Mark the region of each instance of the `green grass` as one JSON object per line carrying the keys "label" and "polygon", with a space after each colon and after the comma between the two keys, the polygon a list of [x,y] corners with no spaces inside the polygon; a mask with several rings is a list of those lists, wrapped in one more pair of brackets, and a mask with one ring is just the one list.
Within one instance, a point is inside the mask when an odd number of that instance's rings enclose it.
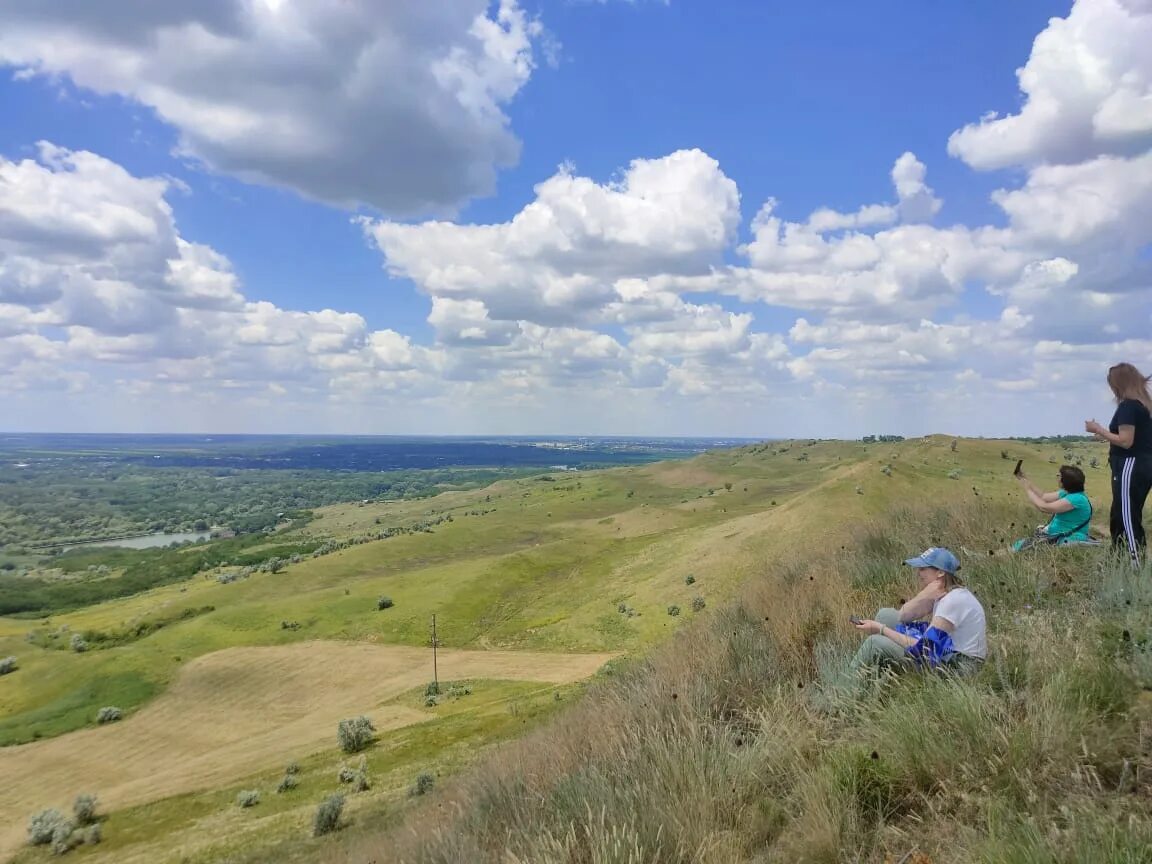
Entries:
{"label": "green grass", "polygon": [[[674,637],[644,664],[601,684],[574,710],[493,761],[466,773],[434,811],[456,813],[453,823],[433,834],[431,808],[332,860],[431,862],[460,861],[740,862],[897,861],[920,851],[928,862],[1147,862],[1152,834],[1152,757],[1146,732],[1152,720],[1152,698],[1141,683],[1144,648],[1118,628],[1148,596],[1148,571],[1135,581],[1126,562],[1110,560],[1103,550],[1046,550],[1028,556],[965,557],[967,577],[989,611],[992,654],[981,674],[967,681],[916,675],[881,681],[861,698],[808,696],[823,689],[818,669],[841,666],[859,641],[840,623],[849,611],[891,604],[901,587],[899,558],[926,545],[925,536],[942,530],[955,547],[982,547],[1001,526],[996,509],[973,505],[906,512],[858,529],[841,550],[812,555],[800,566],[813,578],[834,583],[820,590],[785,566],[794,594],[823,591],[831,615],[808,615],[817,625],[811,633],[787,618],[812,607],[808,597],[785,597],[770,572],[762,585],[750,585],[736,603]],[[815,710],[830,698],[837,711],[831,715]]]}
{"label": "green grass", "polygon": [[136,706],[156,695],[160,688],[157,683],[136,672],[109,670],[98,675],[84,676],[74,687],[46,702],[15,716],[0,719],[0,746],[6,746],[54,736],[81,727],[94,724],[96,712],[103,706]]}
{"label": "green grass", "polygon": [[[602,861],[762,860],[838,860],[845,842],[871,860],[908,851],[909,819],[941,824],[971,861],[1079,860],[1039,857],[1049,834],[1019,817],[1030,779],[1045,783],[1085,761],[1075,748],[1090,740],[1104,772],[1115,770],[1130,737],[1123,727],[1141,680],[1152,683],[1152,617],[1128,603],[1141,588],[1110,570],[1094,583],[1095,557],[1072,550],[1029,558],[987,555],[1040,519],[1021,502],[999,442],[963,441],[955,454],[940,437],[890,444],[786,442],[709,454],[687,462],[564,475],[553,484],[525,478],[421,501],[326,508],[311,522],[269,543],[314,544],[450,514],[434,531],[368,543],[225,586],[202,576],[36,622],[0,619],[0,656],[16,655],[21,667],[0,688],[0,745],[89,726],[103,704],[134,710],[164,688],[188,660],[224,648],[330,638],[423,646],[433,612],[444,647],[629,651],[637,659],[615,663],[593,695],[504,760],[493,786],[491,767],[475,771],[437,802],[460,802],[465,814],[437,847],[410,848],[412,861],[489,860],[502,831],[520,860],[560,860],[591,847]],[[378,831],[424,818],[404,794],[415,773],[434,762],[446,777],[472,761],[486,743],[514,736],[561,708],[547,688],[502,683],[491,706],[478,694],[433,708],[431,722],[395,732],[369,753],[373,771],[391,779],[349,805],[353,827],[329,841],[304,840],[312,808],[270,793],[280,774],[259,775],[229,788],[112,813],[98,857],[114,861],[116,849],[164,851],[164,836],[193,842],[187,861],[313,860],[334,845],[386,861],[396,838]],[[809,715],[805,694],[818,687],[817,669],[834,667],[856,643],[841,625],[847,614],[894,602],[909,589],[896,561],[935,541],[959,547],[1003,643],[1020,649],[996,662],[971,691],[900,685],[883,690],[877,703],[898,719],[930,712],[922,741],[883,714],[850,711],[842,725]],[[949,775],[972,812],[941,809],[936,728],[953,755],[984,760],[978,778]],[[30,645],[24,635],[68,629],[141,637],[82,655]],[[1060,671],[1020,634],[1018,618],[1040,621],[1054,640],[1072,639],[1076,661]],[[304,766],[301,789],[318,801],[333,769],[332,754],[285,754]],[[985,858],[976,837],[991,824],[996,804],[1005,846],[1035,857]],[[1085,790],[1058,785],[1036,808],[1046,817]],[[1010,448],[1038,469],[1060,447],[1014,444]],[[1083,824],[1086,838],[1126,803],[1110,801]],[[233,801],[241,788],[262,788],[262,804],[240,813]],[[1099,505],[1107,478],[1089,472],[1089,489]],[[1085,625],[1070,636],[1057,625],[1063,613]],[[1017,729],[1007,740],[983,740],[988,729]],[[551,759],[531,776],[533,746]],[[202,843],[189,826],[230,838]],[[525,788],[548,812],[521,807]],[[392,596],[395,608],[376,611],[380,594]],[[421,694],[409,693],[406,704],[424,711]],[[631,619],[616,611],[621,602],[641,613]],[[690,613],[696,595],[708,601],[702,613]]]}
{"label": "green grass", "polygon": [[[132,855],[164,860],[173,841],[185,848],[180,861],[197,864],[226,860],[237,863],[258,861],[313,862],[326,842],[309,836],[312,814],[323,795],[343,789],[348,795],[343,839],[395,822],[412,804],[406,792],[417,774],[426,770],[441,778],[474,762],[487,747],[519,734],[562,709],[583,690],[582,685],[559,687],[521,682],[482,680],[465,682],[473,688],[472,695],[446,700],[434,709],[424,709],[423,688],[399,696],[394,702],[427,711],[428,722],[383,734],[365,752],[349,756],[338,751],[334,729],[331,749],[318,753],[284,753],[284,764],[295,761],[299,767],[297,788],[278,795],[275,790],[284,772],[282,767],[246,778],[225,788],[180,796],[107,814],[103,841],[98,848],[72,854],[100,856],[101,860],[120,861]],[[342,764],[357,765],[363,756],[373,785],[367,793],[353,793],[337,781],[337,770]],[[28,848],[15,857],[16,864],[55,860],[48,851]],[[261,803],[243,811],[234,804],[241,789],[258,789]]]}

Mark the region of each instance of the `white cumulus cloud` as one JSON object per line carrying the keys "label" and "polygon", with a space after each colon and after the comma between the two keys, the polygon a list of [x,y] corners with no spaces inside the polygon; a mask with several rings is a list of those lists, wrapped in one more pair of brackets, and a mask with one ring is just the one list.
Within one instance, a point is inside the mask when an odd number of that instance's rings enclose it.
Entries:
{"label": "white cumulus cloud", "polygon": [[290,188],[310,198],[345,206],[364,203],[398,215],[450,210],[470,197],[492,192],[497,168],[515,163],[520,149],[504,109],[530,78],[534,68],[534,44],[542,29],[514,0],[502,0],[490,14],[488,0],[370,2],[366,0],[295,0],[289,3],[224,0],[76,3],[71,0],[13,0],[0,5],[0,63],[15,67],[21,76],[65,76],[87,90],[126,97],[147,106],[179,131],[180,149],[216,170],[247,180]]}

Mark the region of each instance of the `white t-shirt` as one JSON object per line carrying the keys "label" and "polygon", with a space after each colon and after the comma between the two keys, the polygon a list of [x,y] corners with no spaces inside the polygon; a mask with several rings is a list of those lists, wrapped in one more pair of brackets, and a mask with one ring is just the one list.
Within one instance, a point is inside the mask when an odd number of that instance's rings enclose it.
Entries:
{"label": "white t-shirt", "polygon": [[934,603],[933,617],[941,617],[953,625],[951,636],[954,647],[956,651],[967,656],[979,659],[985,659],[987,655],[986,628],[985,613],[981,604],[967,588],[955,587]]}

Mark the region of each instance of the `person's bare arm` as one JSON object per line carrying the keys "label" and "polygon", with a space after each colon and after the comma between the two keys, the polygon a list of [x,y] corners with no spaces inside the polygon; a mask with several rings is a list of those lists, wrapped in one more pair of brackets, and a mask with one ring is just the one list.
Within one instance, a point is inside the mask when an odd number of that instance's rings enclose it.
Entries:
{"label": "person's bare arm", "polygon": [[1053,514],[1068,512],[1074,509],[1072,503],[1066,498],[1059,498],[1049,501],[1043,496],[1030,489],[1026,489],[1026,494],[1033,505],[1043,512]]}
{"label": "person's bare arm", "polygon": [[[917,643],[918,638],[901,633],[876,621],[866,618],[856,625],[857,629],[867,633],[872,633],[883,636],[888,639],[905,648],[909,648]],[[930,626],[950,634],[954,633],[954,625],[944,617],[934,616],[930,622]]]}
{"label": "person's bare arm", "polygon": [[1085,422],[1085,430],[1099,439],[1124,449],[1131,449],[1134,440],[1135,426],[1131,425],[1119,425],[1117,433],[1113,433],[1095,420],[1090,420]]}
{"label": "person's bare arm", "polygon": [[870,634],[882,635],[886,638],[905,648],[911,647],[918,641],[916,637],[909,636],[884,625],[877,621],[870,619],[864,619],[855,625],[858,630]]}
{"label": "person's bare arm", "polygon": [[931,618],[930,627],[936,628],[951,635],[954,631],[955,625],[950,621],[945,618],[938,616]]}
{"label": "person's bare arm", "polygon": [[899,620],[903,623],[925,619],[931,614],[934,604],[942,595],[938,588],[934,585],[929,585],[912,598],[902,605],[899,611]]}

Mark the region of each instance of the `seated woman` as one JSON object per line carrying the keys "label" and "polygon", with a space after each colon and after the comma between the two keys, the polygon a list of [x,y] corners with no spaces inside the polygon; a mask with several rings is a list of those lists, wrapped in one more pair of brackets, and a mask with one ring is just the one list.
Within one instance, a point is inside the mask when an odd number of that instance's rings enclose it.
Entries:
{"label": "seated woman", "polygon": [[1085,476],[1081,468],[1065,465],[1060,467],[1058,475],[1059,489],[1052,492],[1041,492],[1023,472],[1018,473],[1017,478],[1030,502],[1041,512],[1052,514],[1050,521],[1045,525],[1039,527],[1033,537],[1018,540],[1013,543],[1013,551],[1019,551],[1037,545],[1079,543],[1091,542],[1089,527],[1093,511],[1091,503],[1084,492]]}
{"label": "seated woman", "polygon": [[915,567],[921,590],[898,610],[887,608],[878,611],[875,618],[854,622],[857,630],[869,634],[849,665],[850,677],[860,681],[869,669],[887,667],[899,670],[917,668],[946,669],[960,675],[971,674],[980,669],[987,655],[985,611],[972,592],[960,584],[958,559],[948,549],[933,547],[914,558],[906,560],[905,565]]}

